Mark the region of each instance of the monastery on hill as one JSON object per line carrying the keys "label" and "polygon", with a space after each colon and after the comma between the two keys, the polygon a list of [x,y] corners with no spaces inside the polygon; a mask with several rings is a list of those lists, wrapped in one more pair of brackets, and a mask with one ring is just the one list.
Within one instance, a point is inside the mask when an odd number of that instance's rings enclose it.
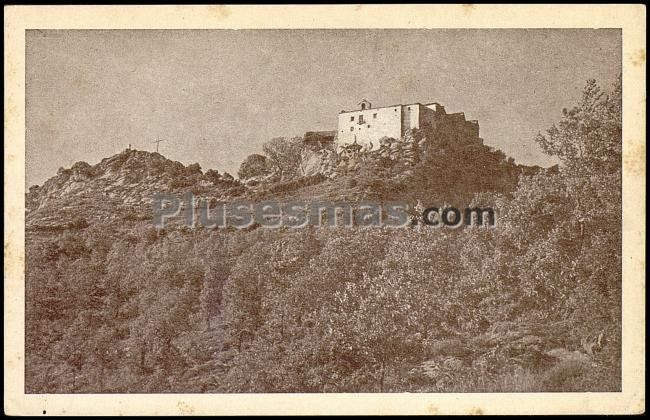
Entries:
{"label": "monastery on hill", "polygon": [[430,128],[458,138],[473,139],[479,140],[479,125],[477,120],[465,120],[464,113],[447,114],[443,106],[438,103],[395,105],[377,108],[373,108],[370,102],[364,99],[359,104],[359,109],[352,111],[341,111],[338,116],[338,129],[336,135],[336,142],[339,147],[349,145],[355,142],[360,145],[377,148],[380,138],[387,137],[398,139],[404,135],[407,130],[418,128]]}

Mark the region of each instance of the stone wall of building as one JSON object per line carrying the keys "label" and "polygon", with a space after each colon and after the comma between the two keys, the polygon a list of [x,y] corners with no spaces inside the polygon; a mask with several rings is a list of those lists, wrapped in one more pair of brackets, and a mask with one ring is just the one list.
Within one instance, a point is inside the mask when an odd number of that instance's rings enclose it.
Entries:
{"label": "stone wall of building", "polygon": [[421,104],[413,104],[411,105],[402,105],[402,122],[400,134],[400,138],[404,134],[406,130],[417,128],[419,128],[420,124],[421,112],[420,114]]}
{"label": "stone wall of building", "polygon": [[334,142],[336,135],[336,131],[317,131],[315,132],[306,132],[303,137],[303,141],[304,145],[314,149],[318,149],[332,146]]}
{"label": "stone wall of building", "polygon": [[378,145],[378,140],[383,137],[400,138],[402,131],[402,116],[401,105],[397,105],[392,107],[376,108],[342,113],[338,114],[338,124],[337,141],[338,145],[350,144],[354,142],[356,136],[357,143],[364,145],[369,144],[371,141],[375,147]]}

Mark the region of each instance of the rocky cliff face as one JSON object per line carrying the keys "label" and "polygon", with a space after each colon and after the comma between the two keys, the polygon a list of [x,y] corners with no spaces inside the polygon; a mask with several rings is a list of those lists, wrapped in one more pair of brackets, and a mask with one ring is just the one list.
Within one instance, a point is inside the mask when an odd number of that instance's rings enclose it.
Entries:
{"label": "rocky cliff face", "polygon": [[64,223],[72,223],[80,218],[91,220],[104,220],[127,216],[136,218],[151,215],[151,205],[154,195],[159,192],[182,193],[190,191],[199,196],[224,197],[241,195],[245,188],[229,175],[210,170],[203,174],[198,163],[186,166],[179,162],[169,160],[157,153],[133,150],[126,150],[94,165],[83,162],[78,162],[68,169],[61,168],[55,177],[51,178],[41,186],[31,186],[26,196],[26,219],[27,227],[47,227],[54,228]]}
{"label": "rocky cliff face", "polygon": [[338,154],[333,149],[326,148],[315,150],[312,148],[304,148],[301,153],[300,174],[303,176],[313,176],[319,174],[329,177],[333,177],[335,173],[336,168],[339,158]]}
{"label": "rocky cliff face", "polygon": [[380,159],[387,159],[395,163],[399,163],[406,167],[411,167],[419,161],[422,154],[421,150],[427,139],[423,132],[415,130],[408,130],[402,138],[398,139],[383,137],[376,148],[364,148],[357,150],[352,147],[343,147],[336,151],[331,148],[322,148],[304,147],[301,156],[301,176],[323,175],[328,178],[332,178],[359,170],[362,164]]}
{"label": "rocky cliff face", "polygon": [[404,136],[398,139],[386,137],[380,139],[376,147],[366,147],[361,149],[349,146],[342,149],[335,176],[347,175],[364,182],[373,184],[375,189],[381,184],[388,185],[389,182],[400,182],[411,176],[416,165],[422,160],[423,148],[426,138],[422,132],[414,131],[408,131]]}

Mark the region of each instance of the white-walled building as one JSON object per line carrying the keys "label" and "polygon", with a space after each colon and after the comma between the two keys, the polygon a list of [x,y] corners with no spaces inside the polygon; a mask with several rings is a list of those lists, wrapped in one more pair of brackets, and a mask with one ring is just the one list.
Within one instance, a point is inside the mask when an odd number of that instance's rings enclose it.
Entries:
{"label": "white-walled building", "polygon": [[388,137],[399,139],[408,129],[412,129],[429,127],[478,139],[479,130],[478,121],[466,121],[463,113],[447,114],[443,106],[437,103],[397,105],[377,108],[373,108],[370,102],[364,99],[359,104],[359,109],[352,111],[341,111],[338,116],[337,145],[344,146],[356,142],[361,145],[377,147],[381,138]]}

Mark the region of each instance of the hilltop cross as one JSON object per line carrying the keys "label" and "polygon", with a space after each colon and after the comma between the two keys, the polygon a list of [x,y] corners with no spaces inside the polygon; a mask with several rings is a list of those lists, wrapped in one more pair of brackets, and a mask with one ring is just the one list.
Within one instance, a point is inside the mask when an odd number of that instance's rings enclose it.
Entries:
{"label": "hilltop cross", "polygon": [[156,143],[156,151],[158,154],[159,148],[159,143],[165,140],[159,139],[156,140],[152,142],[155,143]]}

